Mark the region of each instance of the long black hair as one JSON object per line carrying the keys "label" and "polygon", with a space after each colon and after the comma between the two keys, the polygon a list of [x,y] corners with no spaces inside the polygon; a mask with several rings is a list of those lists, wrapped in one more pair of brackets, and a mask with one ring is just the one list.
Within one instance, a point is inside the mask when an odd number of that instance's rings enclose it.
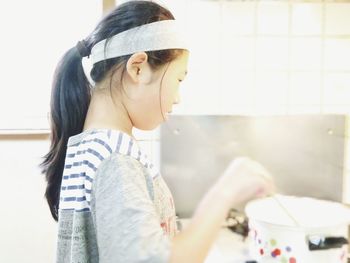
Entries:
{"label": "long black hair", "polygon": [[[58,222],[58,210],[61,184],[68,141],[69,137],[82,132],[91,97],[91,87],[84,73],[82,65],[82,58],[77,47],[73,47],[64,54],[56,68],[52,85],[50,121],[51,123],[51,136],[50,134],[51,145],[48,153],[43,157],[44,159],[40,166],[46,178],[47,184],[45,194],[52,216]],[[129,1],[118,6],[104,17],[97,25],[94,31],[83,41],[89,53],[92,47],[98,42],[104,39],[108,39],[117,34],[124,31],[135,27],[154,22],[164,20],[173,20],[174,18],[170,11],[154,2],[146,1]],[[114,58],[95,63],[90,74],[95,83],[98,83],[106,77],[109,71],[118,69],[122,66],[124,72],[126,63],[131,55]],[[180,55],[182,50],[170,49],[166,50],[146,52],[148,56],[148,61],[151,67],[155,69],[175,59]]]}

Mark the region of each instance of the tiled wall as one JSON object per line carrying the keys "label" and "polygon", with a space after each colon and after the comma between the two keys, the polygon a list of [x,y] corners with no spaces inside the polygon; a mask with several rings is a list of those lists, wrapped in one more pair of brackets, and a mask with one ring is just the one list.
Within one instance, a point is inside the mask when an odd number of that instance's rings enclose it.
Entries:
{"label": "tiled wall", "polygon": [[[174,108],[174,114],[241,114],[268,115],[334,113],[350,114],[350,1],[268,1],[230,1],[164,0],[159,2],[167,6],[186,27],[192,47],[189,64],[189,73],[186,80],[181,85],[181,103]],[[150,153],[157,153],[152,158],[158,162],[159,152],[152,146],[152,140],[146,140],[144,144]],[[158,143],[157,139],[153,142]]]}
{"label": "tiled wall", "polygon": [[136,138],[141,149],[145,153],[146,153],[151,162],[157,167],[160,167],[160,130],[159,128],[153,131],[142,131],[135,128],[133,130],[133,134],[135,138]]}
{"label": "tiled wall", "polygon": [[176,109],[176,113],[188,114],[267,114],[322,113],[350,113],[350,2],[306,1],[197,1],[176,1],[177,8],[173,8],[175,14],[179,14],[179,20],[186,21],[192,47],[190,61],[188,79],[182,84],[182,104]]}

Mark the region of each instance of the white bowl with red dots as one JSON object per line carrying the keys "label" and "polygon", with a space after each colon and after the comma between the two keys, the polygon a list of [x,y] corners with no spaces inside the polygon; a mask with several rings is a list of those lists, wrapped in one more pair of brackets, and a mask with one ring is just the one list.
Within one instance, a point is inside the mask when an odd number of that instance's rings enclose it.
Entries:
{"label": "white bowl with red dots", "polygon": [[269,197],[249,202],[245,209],[246,214],[249,220],[249,226],[250,252],[252,257],[260,263],[347,263],[348,239],[348,226],[350,222],[350,209],[342,204],[334,202],[305,197],[300,197],[281,195],[277,195],[273,197]]}

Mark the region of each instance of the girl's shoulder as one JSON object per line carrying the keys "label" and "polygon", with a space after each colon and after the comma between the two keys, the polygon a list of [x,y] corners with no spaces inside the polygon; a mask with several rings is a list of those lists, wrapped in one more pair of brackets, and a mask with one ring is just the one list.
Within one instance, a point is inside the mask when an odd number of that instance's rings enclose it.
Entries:
{"label": "girl's shoulder", "polygon": [[94,187],[98,189],[106,189],[114,185],[113,189],[132,189],[130,188],[142,189],[145,193],[147,192],[151,200],[154,200],[154,180],[149,170],[141,163],[134,158],[130,156],[116,152],[114,152],[106,159],[102,162],[97,171],[95,177]]}
{"label": "girl's shoulder", "polygon": [[127,158],[118,157],[121,160],[128,161],[129,165],[132,163],[140,165],[150,173],[152,178],[156,178],[160,175],[158,169],[152,164],[147,155],[143,151],[135,139],[122,131],[109,129],[90,129],[69,138],[67,149],[67,156],[79,153],[83,153],[88,154],[94,158],[99,164],[111,156],[127,156]]}

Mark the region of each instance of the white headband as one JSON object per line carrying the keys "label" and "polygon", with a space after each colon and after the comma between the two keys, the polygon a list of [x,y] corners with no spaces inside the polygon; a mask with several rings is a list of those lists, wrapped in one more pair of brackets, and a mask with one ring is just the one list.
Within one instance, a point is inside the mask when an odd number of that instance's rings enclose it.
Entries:
{"label": "white headband", "polygon": [[92,47],[90,56],[87,58],[83,58],[83,64],[84,70],[90,82],[94,84],[90,76],[90,72],[93,64],[108,59],[132,54],[137,52],[173,49],[184,49],[188,50],[189,48],[184,32],[184,30],[181,30],[176,20],[163,20],[161,21],[153,22],[124,31],[110,38],[108,43],[106,39],[99,42]]}

